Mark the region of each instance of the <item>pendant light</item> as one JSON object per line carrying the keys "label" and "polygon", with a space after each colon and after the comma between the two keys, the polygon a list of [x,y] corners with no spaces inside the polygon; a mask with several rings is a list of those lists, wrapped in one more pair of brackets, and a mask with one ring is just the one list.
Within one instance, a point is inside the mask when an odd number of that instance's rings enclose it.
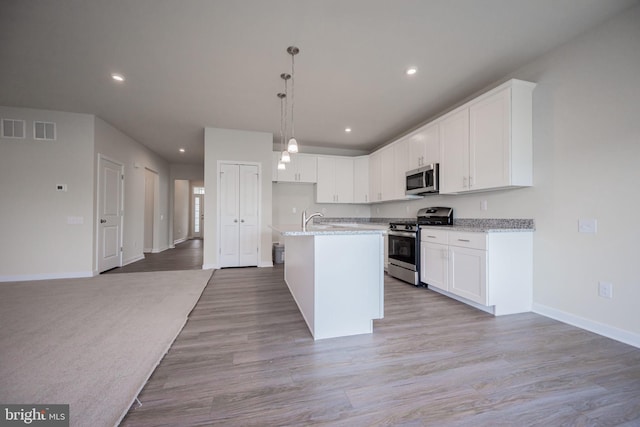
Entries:
{"label": "pendant light", "polygon": [[284,101],[284,107],[281,106],[281,110],[284,111],[283,116],[283,121],[284,123],[283,127],[282,144],[281,163],[288,163],[292,160],[290,158],[289,151],[285,148],[285,144],[287,133],[287,92],[288,86],[287,82],[291,77],[291,75],[286,73],[282,73],[280,77],[284,80],[284,93],[281,98],[281,102]]}
{"label": "pendant light", "polygon": [[[280,143],[283,154],[287,152],[287,158],[289,153],[284,149],[284,143],[285,139],[284,132],[283,127],[284,129],[284,110],[285,112],[284,104],[284,100],[287,94],[283,93],[278,93],[277,95],[280,100],[281,107],[280,136]],[[277,170],[286,170],[285,160],[282,154],[277,166]],[[290,161],[290,158],[287,160]]]}
{"label": "pendant light", "polygon": [[288,142],[287,151],[290,153],[296,153],[299,151],[297,141],[295,138],[294,119],[294,110],[295,98],[294,94],[295,74],[294,59],[295,55],[299,53],[299,48],[293,46],[287,47],[287,51],[291,56],[292,64],[292,68],[291,78],[292,82],[291,97],[291,137]]}

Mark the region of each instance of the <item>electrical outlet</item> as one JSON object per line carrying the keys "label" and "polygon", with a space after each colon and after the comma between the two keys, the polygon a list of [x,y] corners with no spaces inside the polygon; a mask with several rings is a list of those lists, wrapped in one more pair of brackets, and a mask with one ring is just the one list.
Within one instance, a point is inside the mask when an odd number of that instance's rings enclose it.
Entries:
{"label": "electrical outlet", "polygon": [[487,211],[488,207],[488,205],[487,200],[482,200],[480,203],[480,207],[481,211]]}
{"label": "electrical outlet", "polygon": [[292,213],[295,214],[297,213],[297,209],[296,207],[292,207]]}
{"label": "electrical outlet", "polygon": [[612,283],[606,282],[599,282],[598,287],[598,295],[601,297],[611,299],[613,296],[613,287]]}

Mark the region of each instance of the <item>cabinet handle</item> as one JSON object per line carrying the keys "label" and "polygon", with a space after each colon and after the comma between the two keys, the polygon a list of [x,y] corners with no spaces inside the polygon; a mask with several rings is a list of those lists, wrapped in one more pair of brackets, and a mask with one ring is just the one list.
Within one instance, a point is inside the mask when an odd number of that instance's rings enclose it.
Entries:
{"label": "cabinet handle", "polygon": [[470,240],[466,239],[457,239],[458,241],[465,242],[470,242]]}
{"label": "cabinet handle", "polygon": [[431,238],[435,238],[437,237],[432,235],[428,235],[426,237]]}
{"label": "cabinet handle", "polygon": [[467,188],[467,177],[463,177],[463,188]]}
{"label": "cabinet handle", "polygon": [[471,176],[469,176],[469,187],[470,189],[473,185],[473,177]]}
{"label": "cabinet handle", "polygon": [[368,202],[368,195],[366,194],[365,193],[364,198],[365,202]]}

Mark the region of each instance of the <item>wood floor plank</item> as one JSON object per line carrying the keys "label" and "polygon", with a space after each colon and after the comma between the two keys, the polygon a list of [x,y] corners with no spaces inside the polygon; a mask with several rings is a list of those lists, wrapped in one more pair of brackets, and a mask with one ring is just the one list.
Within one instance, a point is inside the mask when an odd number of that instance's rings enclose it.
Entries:
{"label": "wood floor plank", "polygon": [[385,318],[374,322],[374,334],[314,341],[283,280],[283,268],[273,267],[216,270],[184,329],[139,396],[144,405],[131,408],[122,426],[201,425],[248,426],[314,425],[333,426],[471,426],[640,425],[640,350],[568,325],[531,313],[496,318],[427,289],[417,288],[385,276]]}

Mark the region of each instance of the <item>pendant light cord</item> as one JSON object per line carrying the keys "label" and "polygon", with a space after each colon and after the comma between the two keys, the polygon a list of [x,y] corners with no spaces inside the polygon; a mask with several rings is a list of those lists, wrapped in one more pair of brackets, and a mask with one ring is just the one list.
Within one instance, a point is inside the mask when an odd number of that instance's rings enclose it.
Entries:
{"label": "pendant light cord", "polygon": [[292,60],[292,71],[291,75],[292,85],[292,92],[291,97],[292,101],[291,114],[291,137],[293,138],[295,137],[294,118],[295,95],[294,93],[295,87],[295,54],[291,54]]}

